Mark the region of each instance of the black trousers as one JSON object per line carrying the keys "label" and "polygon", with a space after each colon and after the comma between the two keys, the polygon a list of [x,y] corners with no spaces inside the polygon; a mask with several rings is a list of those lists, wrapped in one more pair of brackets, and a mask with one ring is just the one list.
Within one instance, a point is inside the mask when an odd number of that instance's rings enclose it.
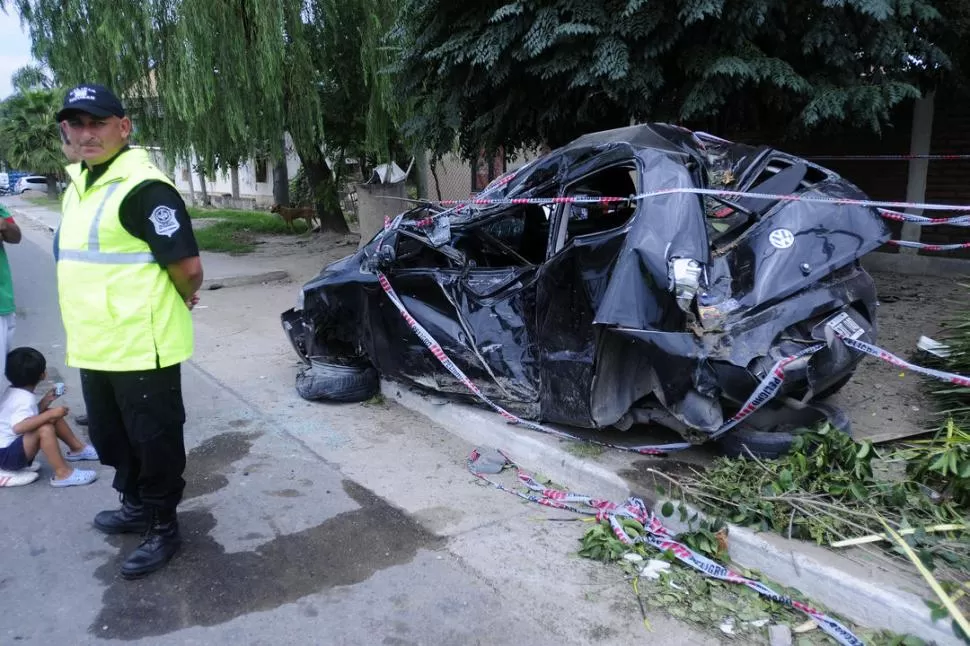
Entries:
{"label": "black trousers", "polygon": [[141,500],[145,505],[173,511],[182,498],[185,483],[182,477],[186,462],[183,431],[185,414],[182,398],[180,364],[171,367],[145,371],[123,372],[81,371],[82,390],[89,422],[89,436],[103,464],[116,468],[113,487],[127,496]]}

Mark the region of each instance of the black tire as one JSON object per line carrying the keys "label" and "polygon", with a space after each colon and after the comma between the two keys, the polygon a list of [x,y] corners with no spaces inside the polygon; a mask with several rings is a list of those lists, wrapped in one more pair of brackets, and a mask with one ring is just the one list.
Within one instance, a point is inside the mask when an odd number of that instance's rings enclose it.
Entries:
{"label": "black tire", "polygon": [[311,358],[311,365],[300,370],[296,378],[296,389],[299,395],[306,400],[348,403],[367,401],[380,393],[380,383],[377,371],[370,365],[356,365],[348,366],[325,363]]}
{"label": "black tire", "polygon": [[815,398],[822,400],[826,399],[836,394],[845,386],[850,382],[854,375],[854,369],[853,371],[818,394]]}
{"label": "black tire", "polygon": [[[764,459],[775,459],[789,453],[797,433],[796,429],[780,426],[770,430],[756,428],[749,425],[741,424],[716,441],[721,452],[728,457],[737,457],[749,455],[744,449],[745,445],[756,457]],[[820,403],[812,403],[813,407],[823,413],[833,427],[851,437],[851,421],[846,413],[836,406]]]}

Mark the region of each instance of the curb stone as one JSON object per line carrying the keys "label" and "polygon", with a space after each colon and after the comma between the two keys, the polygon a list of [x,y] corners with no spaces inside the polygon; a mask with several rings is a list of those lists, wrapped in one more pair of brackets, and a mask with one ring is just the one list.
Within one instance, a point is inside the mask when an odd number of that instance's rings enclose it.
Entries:
{"label": "curb stone", "polygon": [[[285,271],[279,270],[250,275],[237,275],[215,278],[205,278],[201,290],[214,290],[287,280],[291,276]],[[21,207],[13,207],[9,210],[16,216],[42,226],[52,233],[57,228],[47,223],[42,219],[37,217]]]}
{"label": "curb stone", "polygon": [[56,227],[46,223],[44,220],[31,214],[29,211],[25,210],[21,207],[10,207],[9,211],[15,215],[16,217],[26,219],[45,228],[52,233],[56,230]]}
{"label": "curb stone", "polygon": [[201,290],[213,290],[279,281],[285,280],[289,278],[289,273],[285,271],[280,270],[251,275],[239,275],[220,278],[205,278]]}
{"label": "curb stone", "polygon": [[[778,584],[797,590],[815,602],[864,627],[912,635],[941,646],[961,646],[962,642],[953,633],[948,619],[933,622],[923,598],[932,597],[907,580],[897,580],[873,567],[861,565],[839,554],[815,545],[732,525],[729,530],[729,554],[732,561],[746,568],[757,571]],[[382,380],[382,392],[403,406],[428,418],[451,433],[476,446],[501,449],[526,469],[538,471],[576,492],[617,501],[636,495],[653,505],[653,510],[660,518],[663,501],[637,487],[619,474],[630,467],[630,455],[608,450],[596,459],[577,457],[564,449],[565,441],[514,427],[495,414],[472,406],[430,397],[399,383]],[[687,530],[689,526],[675,517],[663,519],[668,528],[677,533]]]}

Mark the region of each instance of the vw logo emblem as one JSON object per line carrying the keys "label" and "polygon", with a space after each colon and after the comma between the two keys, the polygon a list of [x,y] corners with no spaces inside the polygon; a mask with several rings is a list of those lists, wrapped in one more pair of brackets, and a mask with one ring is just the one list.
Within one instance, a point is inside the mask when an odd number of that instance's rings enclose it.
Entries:
{"label": "vw logo emblem", "polygon": [[770,243],[775,247],[779,249],[786,249],[792,247],[796,239],[790,230],[784,228],[780,228],[772,231],[769,236]]}

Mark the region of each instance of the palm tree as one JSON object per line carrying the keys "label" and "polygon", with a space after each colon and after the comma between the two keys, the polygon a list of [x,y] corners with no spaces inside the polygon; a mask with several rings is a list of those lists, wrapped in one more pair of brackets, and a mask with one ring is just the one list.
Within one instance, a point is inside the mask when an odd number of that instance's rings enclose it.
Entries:
{"label": "palm tree", "polygon": [[52,83],[49,77],[43,68],[38,65],[26,65],[15,71],[11,77],[11,84],[15,91],[19,93],[25,93],[33,90],[52,89]]}
{"label": "palm tree", "polygon": [[35,89],[16,93],[0,104],[0,152],[11,166],[29,170],[47,176],[48,194],[53,197],[57,195],[57,179],[63,172],[64,160],[55,117],[62,101],[59,90]]}

